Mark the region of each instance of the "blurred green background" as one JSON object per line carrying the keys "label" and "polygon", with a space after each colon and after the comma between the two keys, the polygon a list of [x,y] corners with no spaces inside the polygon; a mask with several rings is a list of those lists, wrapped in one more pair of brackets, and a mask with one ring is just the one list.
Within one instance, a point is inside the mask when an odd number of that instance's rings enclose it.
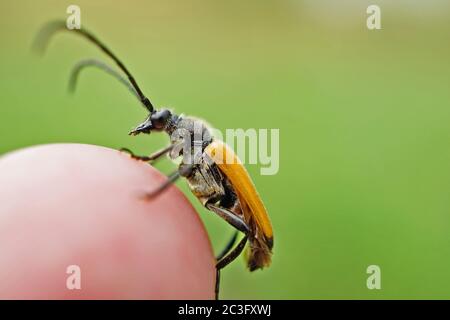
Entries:
{"label": "blurred green background", "polygon": [[[128,137],[127,132],[147,116],[133,96],[112,78],[94,70],[83,72],[77,94],[71,98],[66,92],[69,71],[78,59],[96,57],[109,62],[100,51],[78,37],[66,33],[56,36],[44,58],[35,57],[29,50],[34,35],[43,23],[56,18],[65,19],[67,5],[80,5],[82,25],[92,30],[114,50],[134,73],[142,88],[158,106],[169,106],[178,112],[205,118],[216,128],[280,128],[280,169],[277,175],[261,176],[257,165],[247,166],[271,215],[275,231],[275,246],[272,266],[262,272],[248,273],[241,258],[223,272],[222,298],[272,298],[276,299],[323,298],[450,298],[450,6],[448,1],[304,1],[297,0],[157,1],[21,1],[3,0],[0,4],[0,137],[0,153],[32,145],[55,142],[79,142],[118,148],[126,146],[143,155],[166,145],[167,137],[163,135]],[[179,185],[194,203],[207,227],[217,251],[233,232],[225,223],[201,207],[188,190],[183,180]],[[369,31],[366,27],[366,7],[377,3],[382,9],[382,30]],[[382,290],[368,290],[366,268],[372,264],[380,265],[382,275]],[[165,160],[157,166],[164,172],[172,171],[174,165]]]}

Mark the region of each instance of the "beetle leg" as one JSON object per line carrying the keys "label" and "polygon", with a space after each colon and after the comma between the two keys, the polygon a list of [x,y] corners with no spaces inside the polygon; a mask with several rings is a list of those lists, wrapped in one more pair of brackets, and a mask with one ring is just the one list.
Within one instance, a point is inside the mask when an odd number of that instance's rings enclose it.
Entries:
{"label": "beetle leg", "polygon": [[219,297],[220,281],[220,270],[222,269],[238,257],[242,252],[246,244],[248,239],[248,238],[247,234],[239,243],[231,252],[216,263],[216,275],[215,294],[215,298],[217,301]]}
{"label": "beetle leg", "polygon": [[249,229],[247,225],[241,218],[231,211],[224,208],[220,207],[207,203],[206,206],[209,210],[215,213],[225,220],[234,227],[238,230],[244,233],[248,233]]}
{"label": "beetle leg", "polygon": [[[225,220],[235,228],[238,229],[237,230],[223,251],[217,256],[216,273],[215,298],[218,299],[219,292],[220,286],[220,270],[237,258],[241,253],[247,241],[249,229],[247,225],[241,218],[231,211],[224,208],[220,207],[207,203],[206,206],[209,210],[215,213]],[[234,249],[230,252],[236,240],[238,235],[238,230],[246,234],[245,236]]]}
{"label": "beetle leg", "polygon": [[248,235],[245,235],[238,244],[232,251],[219,261],[216,264],[216,269],[222,269],[237,258],[242,252],[246,244],[248,239]]}
{"label": "beetle leg", "polygon": [[180,176],[180,175],[179,171],[176,171],[174,172],[168,176],[168,180],[167,180],[159,186],[154,190],[150,192],[145,194],[145,198],[147,199],[151,199],[154,198],[160,194],[164,191],[176,181]]}
{"label": "beetle leg", "polygon": [[215,300],[218,300],[219,298],[220,282],[220,269],[217,269],[216,267],[216,274],[215,291]]}
{"label": "beetle leg", "polygon": [[149,193],[148,192],[145,196],[146,199],[150,199],[154,198],[164,191],[171,185],[179,178],[183,176],[188,176],[191,171],[192,171],[193,167],[192,165],[180,165],[180,167],[174,172],[168,176],[168,180],[167,180],[154,190]]}
{"label": "beetle leg", "polygon": [[221,252],[217,257],[216,255],[216,261],[218,261],[222,259],[233,247],[237,239],[237,237],[239,232],[240,231],[236,230],[224,249]]}
{"label": "beetle leg", "polygon": [[128,153],[134,159],[147,162],[151,161],[156,160],[170,151],[175,147],[172,144],[167,147],[157,151],[152,154],[148,156],[142,156],[136,155],[129,149],[125,148],[121,148],[120,151]]}

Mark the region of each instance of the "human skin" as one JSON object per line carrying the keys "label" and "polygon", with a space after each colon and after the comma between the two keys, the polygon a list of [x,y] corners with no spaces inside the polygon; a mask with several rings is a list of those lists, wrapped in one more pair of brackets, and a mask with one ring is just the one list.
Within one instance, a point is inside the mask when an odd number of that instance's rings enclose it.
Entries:
{"label": "human skin", "polygon": [[[153,200],[144,199],[145,193],[151,192],[167,178],[147,163],[135,160],[125,153],[102,147],[78,144],[55,144],[26,148],[0,157],[0,299],[214,299],[215,262],[209,239],[198,215],[188,200],[176,187],[172,186]],[[80,267],[81,289],[68,289],[78,273],[67,273],[68,267],[74,265]]]}

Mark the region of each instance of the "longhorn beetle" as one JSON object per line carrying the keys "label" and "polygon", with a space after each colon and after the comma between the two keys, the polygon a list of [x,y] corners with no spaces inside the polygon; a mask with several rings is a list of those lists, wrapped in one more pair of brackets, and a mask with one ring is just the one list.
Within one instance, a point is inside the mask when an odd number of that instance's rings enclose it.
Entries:
{"label": "longhorn beetle", "polygon": [[[215,213],[237,229],[234,235],[226,247],[217,258],[216,267],[216,285],[215,292],[217,300],[220,283],[220,270],[226,266],[239,256],[248,242],[247,263],[249,270],[253,271],[270,265],[273,245],[273,232],[271,223],[263,203],[247,171],[234,152],[223,142],[213,138],[205,123],[199,119],[177,115],[166,109],[156,109],[147,97],[143,93],[133,76],[117,56],[95,36],[85,29],[74,29],[70,31],[83,37],[95,45],[114,61],[120,70],[125,74],[126,78],[106,64],[97,60],[84,60],[77,64],[73,70],[70,80],[70,88],[74,90],[79,72],[84,68],[93,66],[105,71],[127,86],[149,113],[145,120],[129,133],[130,135],[147,134],[164,131],[169,135],[171,141],[169,146],[148,156],[136,156],[129,149],[124,149],[135,159],[150,162],[168,154],[172,160],[183,157],[178,169],[168,177],[167,181],[147,195],[147,199],[151,199],[158,195],[180,177],[185,177],[192,192],[207,209]],[[43,52],[52,35],[58,31],[68,30],[63,21],[50,22],[42,28],[36,39],[35,48]],[[238,231],[242,232],[244,236],[234,248]]]}

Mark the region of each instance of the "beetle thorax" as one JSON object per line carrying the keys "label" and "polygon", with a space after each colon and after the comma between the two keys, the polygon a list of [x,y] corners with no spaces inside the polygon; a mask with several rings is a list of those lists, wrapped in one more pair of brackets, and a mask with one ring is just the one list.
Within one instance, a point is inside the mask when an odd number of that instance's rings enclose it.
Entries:
{"label": "beetle thorax", "polygon": [[170,135],[171,143],[178,143],[184,141],[190,142],[192,146],[195,144],[201,144],[204,149],[212,140],[212,136],[206,124],[202,120],[188,117],[178,117],[177,121],[171,125],[168,126],[166,132]]}

